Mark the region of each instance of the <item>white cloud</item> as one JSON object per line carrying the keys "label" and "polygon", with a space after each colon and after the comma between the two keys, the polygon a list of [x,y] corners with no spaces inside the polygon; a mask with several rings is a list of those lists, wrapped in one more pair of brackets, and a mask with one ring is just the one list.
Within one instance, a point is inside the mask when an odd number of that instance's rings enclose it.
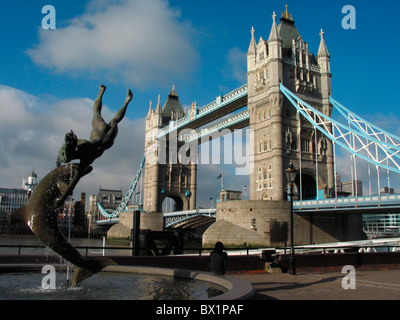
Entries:
{"label": "white cloud", "polygon": [[247,82],[247,66],[246,53],[242,51],[237,47],[233,47],[233,48],[229,50],[226,57],[227,61],[224,71],[225,76],[238,81],[238,82],[243,84]]}
{"label": "white cloud", "polygon": [[69,21],[65,27],[59,27],[55,30],[39,30],[40,43],[26,52],[36,64],[53,69],[57,72],[83,76],[95,77],[102,76],[110,81],[119,80],[131,85],[139,86],[159,84],[171,79],[171,76],[178,77],[185,77],[190,75],[199,60],[199,56],[193,44],[194,36],[196,32],[189,22],[180,22],[180,12],[169,7],[168,0],[117,0],[113,1],[93,0],[87,7],[85,13]]}
{"label": "white cloud", "polygon": [[[34,167],[39,179],[41,179],[54,168],[58,152],[64,141],[64,135],[72,129],[80,139],[88,139],[90,134],[93,104],[93,100],[85,98],[80,99],[58,100],[50,99],[54,101],[50,103],[19,90],[5,86],[0,86],[0,164],[2,168],[0,172],[0,187],[19,188],[23,178],[27,176]],[[100,159],[96,160],[93,165],[95,171],[82,179],[75,190],[74,196],[79,197],[80,192],[85,192],[89,195],[98,193],[99,187],[122,189],[126,192],[135,174],[143,154],[144,142],[144,119],[131,120],[126,116],[119,125],[119,132],[112,150],[107,150]],[[108,122],[115,114],[107,106],[103,106],[102,116]],[[131,104],[135,103],[134,99]]]}

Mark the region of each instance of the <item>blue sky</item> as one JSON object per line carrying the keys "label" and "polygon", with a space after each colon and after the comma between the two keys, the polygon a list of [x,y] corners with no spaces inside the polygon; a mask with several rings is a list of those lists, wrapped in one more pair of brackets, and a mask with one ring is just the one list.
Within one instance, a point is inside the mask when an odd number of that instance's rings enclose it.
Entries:
{"label": "blue sky", "polygon": [[[250,40],[250,29],[254,25],[257,40],[261,37],[268,39],[274,10],[279,17],[287,4],[302,38],[307,42],[312,53],[317,54],[320,39],[319,32],[322,27],[331,57],[333,96],[352,110],[392,132],[399,134],[400,117],[398,91],[399,49],[397,12],[400,12],[400,2],[395,0],[374,1],[370,0],[349,1],[333,0],[320,1],[202,0],[67,1],[63,0],[30,1],[26,0],[1,2],[0,19],[0,37],[2,41],[0,58],[0,187],[19,187],[23,179],[34,167],[40,178],[52,169],[56,155],[66,132],[72,129],[81,137],[88,137],[90,130],[91,107],[101,83],[107,84],[104,117],[109,119],[122,104],[127,87],[133,91],[134,96],[113,150],[95,162],[95,171],[81,183],[77,192],[97,193],[99,186],[127,190],[139,163],[143,149],[144,120],[151,100],[156,104],[158,93],[163,103],[174,84],[184,108],[195,101],[201,106],[247,82],[246,75],[246,54]],[[217,197],[218,187],[215,178],[221,170],[217,165],[199,169],[200,175],[208,174],[210,178],[199,183],[199,197],[198,205],[208,205],[210,196]],[[56,8],[56,30],[42,30],[41,23],[43,18],[42,7],[49,4]],[[342,7],[349,4],[356,8],[356,30],[342,29]],[[234,187],[248,184],[248,178],[227,173],[224,183]]]}

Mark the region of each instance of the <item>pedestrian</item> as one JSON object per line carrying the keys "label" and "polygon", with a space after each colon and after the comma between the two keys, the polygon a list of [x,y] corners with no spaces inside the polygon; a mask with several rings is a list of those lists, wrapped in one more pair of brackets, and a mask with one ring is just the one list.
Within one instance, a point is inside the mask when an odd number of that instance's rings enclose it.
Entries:
{"label": "pedestrian", "polygon": [[210,253],[209,270],[210,271],[215,274],[220,275],[221,275],[225,274],[227,265],[227,253],[223,251],[224,247],[222,242],[217,242],[215,245],[215,250]]}

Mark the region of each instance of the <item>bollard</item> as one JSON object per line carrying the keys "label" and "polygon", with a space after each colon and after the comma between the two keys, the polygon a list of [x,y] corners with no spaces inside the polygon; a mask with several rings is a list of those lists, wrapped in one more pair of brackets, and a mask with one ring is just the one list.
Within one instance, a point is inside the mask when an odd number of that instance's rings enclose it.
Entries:
{"label": "bollard", "polygon": [[132,256],[140,256],[140,211],[134,211],[133,216],[133,220],[132,239]]}

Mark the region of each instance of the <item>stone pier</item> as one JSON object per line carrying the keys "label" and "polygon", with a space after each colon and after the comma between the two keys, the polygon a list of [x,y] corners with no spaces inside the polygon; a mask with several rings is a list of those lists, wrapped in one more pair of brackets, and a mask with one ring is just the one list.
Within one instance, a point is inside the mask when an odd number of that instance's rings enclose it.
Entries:
{"label": "stone pier", "polygon": [[[121,213],[119,223],[110,228],[107,234],[107,239],[118,238],[131,238],[131,231],[133,228],[133,211],[128,211],[130,212],[125,212]],[[141,212],[140,219],[140,229],[145,230],[159,231],[163,231],[164,224],[163,219],[163,213],[151,213]]]}
{"label": "stone pier", "polygon": [[[213,247],[216,241],[222,241],[225,246],[251,246],[274,247],[283,246],[290,241],[290,202],[286,201],[270,201],[250,200],[248,201],[225,201],[217,204],[216,222],[207,229],[203,235],[202,241],[203,247]],[[296,245],[303,245],[315,243],[327,243],[332,242],[361,240],[366,237],[362,230],[362,215],[343,214],[335,212],[322,214],[317,212],[310,214],[302,215],[294,214],[294,241]]]}

